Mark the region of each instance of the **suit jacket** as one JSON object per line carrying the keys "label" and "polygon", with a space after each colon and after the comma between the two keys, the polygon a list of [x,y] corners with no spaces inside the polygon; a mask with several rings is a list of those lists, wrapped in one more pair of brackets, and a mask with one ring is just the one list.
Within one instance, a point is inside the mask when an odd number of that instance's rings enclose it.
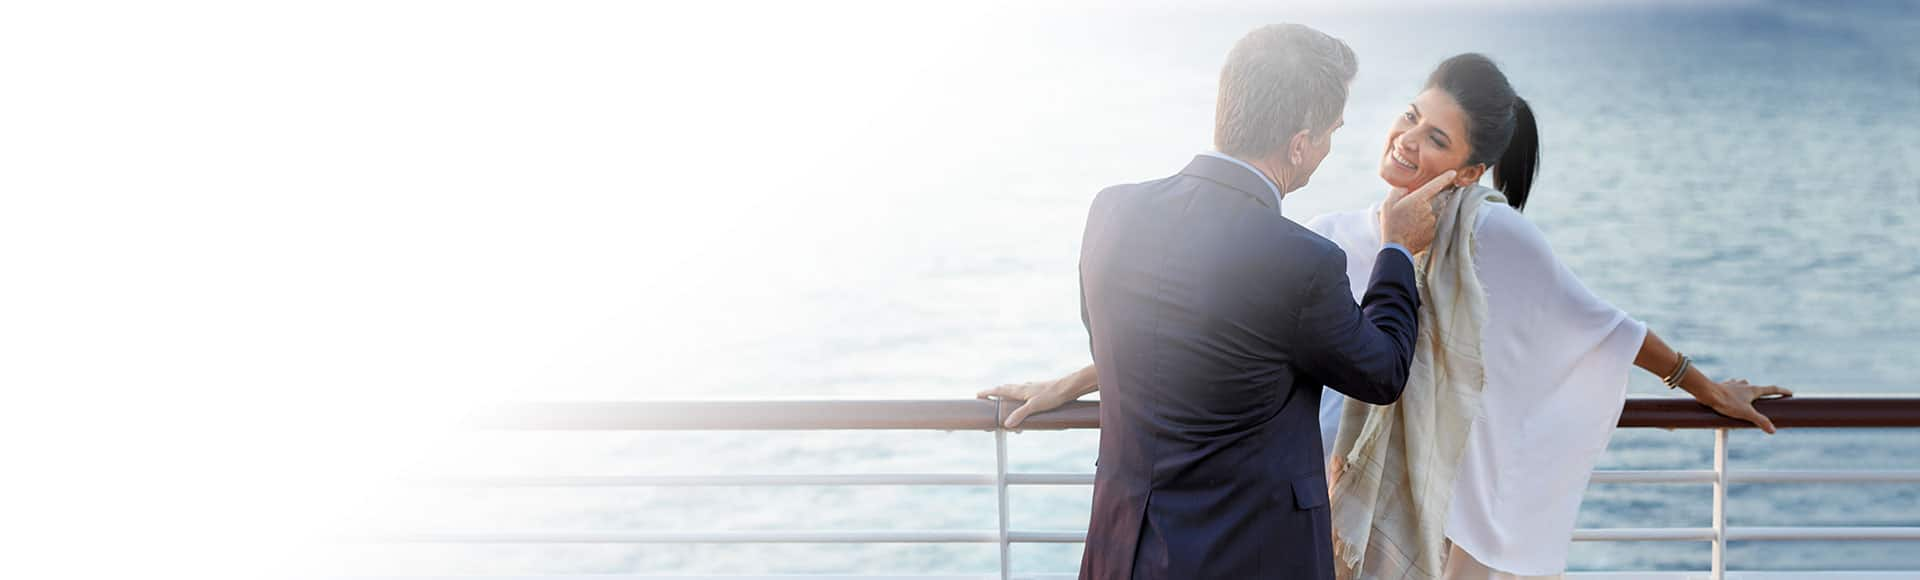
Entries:
{"label": "suit jacket", "polygon": [[1352,300],[1344,254],[1335,244],[1282,216],[1264,177],[1226,160],[1200,155],[1176,176],[1145,183],[1111,187],[1098,193],[1088,217],[1080,265],[1083,319],[1090,335],[1101,391],[1101,427],[1092,516],[1080,574],[1082,579],[1333,578],[1328,500],[1317,415],[1322,384],[1370,404],[1395,402],[1407,379],[1417,329],[1415,269],[1402,251],[1383,249],[1362,306]]}

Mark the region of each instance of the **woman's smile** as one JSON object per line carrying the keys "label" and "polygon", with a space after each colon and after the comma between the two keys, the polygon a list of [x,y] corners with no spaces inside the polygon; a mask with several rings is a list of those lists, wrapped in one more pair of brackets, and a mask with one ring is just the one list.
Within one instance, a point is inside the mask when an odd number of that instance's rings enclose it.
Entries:
{"label": "woman's smile", "polygon": [[1399,155],[1398,148],[1389,148],[1388,155],[1392,161],[1409,170],[1417,170],[1417,165]]}

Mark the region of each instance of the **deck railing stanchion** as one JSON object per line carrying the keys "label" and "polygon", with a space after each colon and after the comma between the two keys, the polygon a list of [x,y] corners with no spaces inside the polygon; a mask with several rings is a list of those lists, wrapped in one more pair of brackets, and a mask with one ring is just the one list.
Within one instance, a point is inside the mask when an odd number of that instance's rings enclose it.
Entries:
{"label": "deck railing stanchion", "polygon": [[1725,576],[1725,561],[1727,546],[1726,513],[1726,501],[1728,481],[1727,470],[1729,429],[1719,428],[1714,430],[1714,469],[1715,481],[1713,487],[1712,522],[1714,541],[1712,550],[1711,575],[1712,580],[1723,580]]}
{"label": "deck railing stanchion", "polygon": [[994,431],[996,450],[996,466],[995,481],[998,506],[998,533],[1000,568],[1001,580],[1011,580],[1010,506],[1008,475],[1007,429],[1000,423],[1001,411],[1005,403],[996,400],[995,426]]}

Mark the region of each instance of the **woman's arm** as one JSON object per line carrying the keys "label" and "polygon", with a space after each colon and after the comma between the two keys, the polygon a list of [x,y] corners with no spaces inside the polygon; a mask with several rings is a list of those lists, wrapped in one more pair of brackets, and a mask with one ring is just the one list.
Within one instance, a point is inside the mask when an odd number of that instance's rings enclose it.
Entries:
{"label": "woman's arm", "polygon": [[[1679,386],[1701,403],[1726,416],[1751,422],[1769,434],[1776,432],[1773,423],[1753,407],[1753,401],[1772,396],[1792,396],[1791,390],[1775,386],[1757,386],[1740,379],[1723,382],[1715,382],[1696,367],[1689,366]],[[1680,365],[1680,355],[1649,329],[1635,360],[1635,365],[1664,379]]]}
{"label": "woman's arm", "polygon": [[1028,415],[1053,409],[1098,390],[1096,368],[1092,364],[1054,380],[1002,385],[982,391],[976,397],[983,399],[995,398],[1026,402],[1009,414],[1005,422],[1007,428],[1017,427]]}
{"label": "woman's arm", "polygon": [[[1554,254],[1544,235],[1529,221],[1508,207],[1496,205],[1486,212],[1476,234],[1477,266],[1488,291],[1524,320],[1524,340],[1554,341],[1560,329],[1617,328],[1623,313],[1596,297]],[[1788,390],[1770,386],[1754,386],[1741,379],[1718,383],[1697,369],[1687,369],[1678,384],[1694,399],[1723,415],[1753,423],[1771,434],[1775,430],[1771,421],[1752,407],[1753,400],[1769,396],[1792,394]],[[1649,329],[1633,359],[1634,365],[1664,379],[1680,367],[1680,355]]]}

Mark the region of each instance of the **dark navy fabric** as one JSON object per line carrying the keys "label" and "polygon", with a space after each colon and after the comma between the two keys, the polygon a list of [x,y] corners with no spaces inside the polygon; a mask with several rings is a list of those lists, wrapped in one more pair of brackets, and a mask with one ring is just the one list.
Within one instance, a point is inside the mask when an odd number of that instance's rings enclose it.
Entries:
{"label": "dark navy fabric", "polygon": [[1101,430],[1092,515],[1080,576],[1085,579],[1333,578],[1329,510],[1318,423],[1321,385],[1375,405],[1396,401],[1406,381],[1416,334],[1418,300],[1413,265],[1400,251],[1383,250],[1361,306],[1352,301],[1344,254],[1336,245],[1282,216],[1263,178],[1228,161],[1201,155],[1177,175],[1156,181],[1108,188],[1097,195],[1088,217],[1080,265],[1083,318],[1089,332],[1101,391]]}

